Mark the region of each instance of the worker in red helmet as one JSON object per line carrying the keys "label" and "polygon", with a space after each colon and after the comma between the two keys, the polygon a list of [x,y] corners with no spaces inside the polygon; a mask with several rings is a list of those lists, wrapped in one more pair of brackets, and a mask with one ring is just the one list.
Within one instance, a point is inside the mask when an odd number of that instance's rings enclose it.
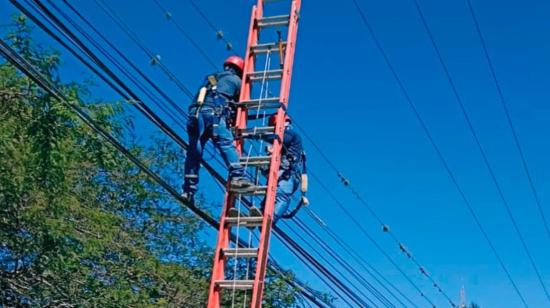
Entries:
{"label": "worker in red helmet", "polygon": [[[308,205],[309,201],[306,197],[308,183],[306,165],[306,156],[304,151],[301,137],[293,127],[291,118],[285,114],[284,119],[285,128],[282,148],[276,197],[274,207],[273,224],[282,218],[290,218],[295,215],[302,205]],[[292,208],[291,203],[292,196],[300,189],[302,194],[300,202]],[[269,118],[269,126],[275,126],[277,117],[276,113]],[[271,143],[277,138],[268,136],[267,141]],[[252,208],[251,212],[257,211]]]}
{"label": "worker in red helmet", "polygon": [[190,115],[187,126],[187,130],[189,138],[189,146],[184,168],[183,198],[190,202],[194,202],[194,196],[197,190],[199,181],[199,171],[204,147],[208,141],[212,140],[215,146],[219,151],[229,171],[230,186],[236,189],[247,189],[254,185],[247,176],[244,168],[239,162],[239,157],[234,144],[234,138],[227,124],[231,102],[237,102],[240,96],[241,80],[244,68],[244,60],[237,56],[232,56],[224,60],[223,71],[208,75],[196,95],[193,102],[189,108]]}

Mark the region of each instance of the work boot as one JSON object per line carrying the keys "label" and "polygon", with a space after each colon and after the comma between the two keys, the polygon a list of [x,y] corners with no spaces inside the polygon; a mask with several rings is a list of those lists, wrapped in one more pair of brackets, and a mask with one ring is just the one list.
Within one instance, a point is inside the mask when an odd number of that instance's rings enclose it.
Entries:
{"label": "work boot", "polygon": [[233,207],[229,209],[228,213],[228,217],[233,217],[231,218],[237,217],[239,216],[239,212],[237,208]]}
{"label": "work boot", "polygon": [[184,202],[194,204],[194,194],[190,192],[184,192],[181,196]]}
{"label": "work boot", "polygon": [[231,179],[231,186],[233,189],[240,190],[246,190],[251,188],[255,186],[255,184],[251,181],[248,179],[244,177],[238,177]]}
{"label": "work boot", "polygon": [[261,210],[256,207],[255,208],[254,206],[249,209],[249,216],[252,217],[261,217],[263,215],[261,211]]}
{"label": "work boot", "polygon": [[[249,207],[249,217],[262,217],[263,214],[262,214],[261,210],[254,206],[253,205],[250,209]],[[252,231],[253,230],[257,227],[255,226],[249,226],[248,229]]]}

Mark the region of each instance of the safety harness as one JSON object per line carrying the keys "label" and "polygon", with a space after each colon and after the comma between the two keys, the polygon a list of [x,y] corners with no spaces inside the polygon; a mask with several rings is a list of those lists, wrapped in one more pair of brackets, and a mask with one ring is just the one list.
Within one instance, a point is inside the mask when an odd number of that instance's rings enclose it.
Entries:
{"label": "safety harness", "polygon": [[302,172],[300,176],[301,178],[301,185],[300,189],[301,191],[301,195],[300,200],[294,209],[289,213],[282,215],[281,218],[286,219],[290,219],[294,217],[300,210],[303,206],[307,206],[309,205],[309,201],[306,195],[308,188],[308,177],[306,172],[305,174],[306,166],[306,154],[303,150],[301,154],[302,164],[302,168],[301,170]]}
{"label": "safety harness", "polygon": [[[216,74],[208,75],[204,84],[200,89],[195,101],[189,108],[196,108],[195,115],[197,118],[202,108],[210,102],[206,101],[209,100],[212,105],[211,107],[215,110],[221,115],[225,115],[227,119],[231,118],[229,114],[232,108],[231,103],[232,99],[227,97],[227,95],[218,91],[217,86],[220,79],[226,75],[231,74],[224,71]],[[229,101],[229,104],[224,104],[223,106],[219,106],[215,101],[222,99],[226,102]]]}

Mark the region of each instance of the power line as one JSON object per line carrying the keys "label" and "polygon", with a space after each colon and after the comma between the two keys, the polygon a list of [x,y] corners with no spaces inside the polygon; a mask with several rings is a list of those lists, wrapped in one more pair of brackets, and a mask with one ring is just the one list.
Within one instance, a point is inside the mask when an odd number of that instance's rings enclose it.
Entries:
{"label": "power line", "polygon": [[[29,63],[18,54],[2,40],[0,40],[0,51],[6,59],[47,92],[58,100],[71,108],[83,122],[99,135],[112,146],[121,153],[158,184],[163,188],[174,198],[180,203],[190,209],[196,215],[208,223],[208,224],[216,229],[219,227],[217,221],[191,203],[186,203],[180,195],[165,181],[158,175],[151,170],[108,132],[99,125],[79,106],[75,103],[70,102],[70,100],[45,77]],[[318,302],[312,295],[305,292],[306,288],[303,287],[299,289],[303,295],[309,298],[314,302]],[[273,269],[280,273],[277,267]],[[296,285],[295,282],[290,285]]]}
{"label": "power line", "polygon": [[152,0],[159,9],[164,13],[166,17],[176,28],[180,34],[184,37],[192,44],[194,48],[198,50],[199,52],[204,58],[215,70],[218,66],[214,62],[206,53],[202,48],[173,17],[172,13],[161,4],[159,0]]}
{"label": "power line", "polygon": [[[453,307],[456,306],[452,301],[448,295],[442,290],[438,284],[429,274],[425,269],[412,255],[409,251],[404,251],[405,246],[399,241],[395,234],[389,229],[387,225],[383,223],[381,219],[376,213],[371,206],[367,204],[357,191],[353,187],[349,186],[349,180],[345,178],[332,161],[328,157],[324,152],[309,135],[305,130],[305,129],[296,123],[293,123],[302,133],[306,138],[314,147],[318,151],[322,157],[337,174],[344,184],[350,188],[352,192],[357,198],[361,203],[365,205],[370,213],[381,225],[385,231],[390,234],[392,238],[396,241],[399,247],[415,264],[420,270],[420,272],[430,280],[435,288],[446,297]],[[207,18],[205,14],[201,12],[201,16],[202,15]],[[193,0],[188,0],[192,3],[193,3]],[[152,0],[157,1],[159,0]]]}
{"label": "power line", "polygon": [[[545,293],[548,300],[550,300],[550,295],[544,283],[539,270],[529,249],[521,232],[508,202],[505,197],[502,189],[496,177],[495,173],[483,148],[470,118],[454,81],[439,49],[432,32],[429,26],[418,1],[419,0],[413,0],[418,13],[439,61],[442,67],[454,95],[468,126],[482,157],[485,164],[490,174],[492,180],[496,188],[500,198],[511,221],[525,252],[529,259],[530,263],[536,274],[539,282]],[[508,112],[505,113],[509,116]]]}
{"label": "power line", "polygon": [[496,71],[488,51],[487,45],[482,33],[481,28],[470,0],[467,0],[466,2],[476,28],[476,29],[491,75],[496,87],[499,99],[505,113],[507,122],[511,130],[516,148],[520,156],[523,168],[528,179],[528,182],[534,197],[548,237],[550,238],[550,228],[541,203],[538,192],[535,187],[533,178],[532,178],[530,170],[520,142],[518,134],[509,111],[508,105],[504,97],[503,91],[499,81],[496,75]]}
{"label": "power line", "polygon": [[[402,297],[411,305],[414,307],[419,307],[413,302],[394,285],[388,280],[374,267],[370,264],[358,253],[350,246],[347,244],[323,221],[310,209],[306,208],[307,213],[312,215],[312,219],[318,222],[318,223],[325,232],[349,255],[379,284],[397,301],[404,307],[407,307],[407,305],[401,301],[393,291],[386,287],[386,283],[388,285]],[[299,217],[294,217],[295,222],[300,223],[305,226],[305,224]],[[383,281],[383,282],[379,280],[377,276],[379,276]],[[316,237],[323,242],[318,235]],[[373,271],[376,275],[372,274]]]}
{"label": "power line", "polygon": [[[146,75],[116,46],[110,41],[85,17],[72,5],[67,0],[63,0],[67,7],[77,16],[117,54],[128,65],[158,93],[162,96],[162,100],[157,97],[153,98],[150,94],[147,94],[148,97],[162,105],[166,102],[179,114],[186,120],[184,121],[178,121],[175,123],[185,131],[188,129],[181,123],[185,123],[189,116],[178,104],[161,89]],[[80,33],[88,39],[92,44],[130,79],[137,86],[145,92],[144,88],[125,68],[125,66],[119,63],[96,41],[81,28],[66,14],[50,0],[47,0],[50,5],[70,23]],[[205,151],[218,163],[225,168],[225,164],[212,152],[212,149],[206,148]],[[168,116],[172,118],[172,113],[168,113]],[[205,161],[209,161],[208,157]]]}
{"label": "power line", "polygon": [[[379,291],[365,278],[354,268],[344,259],[335,252],[334,249],[327,244],[314,232],[305,225],[300,219],[294,218],[294,221],[300,230],[301,230],[310,237],[335,260],[341,266],[349,273],[369,291],[378,301],[386,307],[396,307],[392,302]],[[324,257],[322,253],[320,257]]]}
{"label": "power line", "polygon": [[[166,130],[166,128],[159,126],[158,119],[155,115],[143,108],[146,107],[131,91],[96,57],[84,46],[80,45],[83,43],[77,39],[73,43],[79,44],[81,49],[85,51],[102,69],[122,87],[134,97],[134,100],[139,103],[137,107],[145,114],[149,119],[153,114],[153,119],[150,118],[156,125],[160,127],[181,146],[186,150],[186,145],[184,141],[179,138],[179,136],[170,134],[170,130]],[[97,74],[112,87],[120,94],[128,99],[129,99],[127,95],[115,86],[111,82],[88,63],[73,50],[48,29],[35,17],[23,7],[18,4],[15,0],[9,0],[17,7],[21,10],[28,16],[38,25],[60,43]],[[212,169],[206,168],[218,181],[224,182],[224,179]],[[67,28],[61,25],[62,30],[70,33]],[[58,23],[59,21],[54,16],[50,16]],[[184,143],[182,144],[179,143],[178,140]],[[71,38],[75,38],[73,34]],[[43,8],[48,13],[47,9]]]}
{"label": "power line", "polygon": [[[322,260],[328,264],[332,269],[335,272],[342,277],[345,278],[345,275],[332,263],[317,249],[298,232],[292,228],[290,232],[294,233],[294,238],[300,239],[309,249],[307,250],[313,251],[318,257],[318,259]],[[378,308],[378,306],[363,292],[358,288],[355,284],[348,281],[352,287],[356,291],[374,307]],[[288,226],[288,222],[283,223]],[[356,280],[360,280],[357,277]],[[353,276],[355,274],[350,274]]]}
{"label": "power line", "polygon": [[104,0],[93,0],[96,4],[117,26],[134,42],[149,58],[154,63],[158,65],[161,69],[177,87],[185,93],[188,97],[193,97],[193,93],[170,71],[156,55],[141,42],[135,33],[130,30],[130,29],[115,12]]}
{"label": "power line", "polygon": [[[139,39],[137,39],[137,35],[130,30],[128,26],[124,24],[120,18],[117,18],[120,20],[116,23],[120,26],[118,27],[123,27],[126,29],[125,31],[127,35],[130,35],[135,38],[134,39],[135,42],[139,42]],[[148,50],[145,46],[140,43],[137,44],[140,44],[140,48],[143,50]],[[112,12],[108,15],[113,16],[114,16],[113,12]]]}
{"label": "power line", "polygon": [[348,296],[351,300],[361,307],[371,307],[367,304],[352,291],[335,276],[315,258],[293,240],[289,235],[285,233],[276,225],[272,227],[275,232],[275,236],[284,242],[286,242],[291,245],[296,246],[298,252],[322,273],[337,286],[343,290]]}
{"label": "power line", "polygon": [[[132,35],[134,37],[134,41],[137,42],[139,42],[136,35],[132,33],[133,34],[130,34],[129,29],[126,25],[121,24],[121,20],[118,24],[120,27],[124,27],[129,32],[125,32],[127,33],[127,35]],[[144,46],[142,45],[139,47],[143,50],[147,50],[148,49]],[[115,16],[113,12],[110,12],[110,16]]]}
{"label": "power line", "polygon": [[526,307],[527,305],[524,298],[503,261],[472,207],[464,192],[458,183],[458,182],[448,163],[445,159],[441,151],[435,142],[427,126],[416,107],[397,72],[377,37],[372,27],[368,21],[365,14],[359,5],[356,0],[351,0],[360,16],[372,39],[397,83],[408,104],[413,112],[433,148],[444,167],[450,178],[460,195],[474,221],[480,230],[495,256],[501,267],[505,273],[509,281],[512,285],[516,293]]}
{"label": "power line", "polygon": [[318,180],[317,176],[308,170],[309,175],[318,182],[319,185],[344,213],[353,223],[365,236],[376,248],[380,252],[384,255],[384,256],[399,272],[416,291],[433,307],[435,307],[435,305],[418,286],[391,257],[376,241],[368,232],[363,226],[345,207],[338,198],[336,198],[332,192],[321,182]]}
{"label": "power line", "polygon": [[195,2],[194,0],[188,0],[194,9],[202,18],[216,34],[217,38],[223,40],[226,45],[226,49],[229,50],[233,50],[233,44],[225,38],[225,36],[224,32],[215,26],[206,15]]}

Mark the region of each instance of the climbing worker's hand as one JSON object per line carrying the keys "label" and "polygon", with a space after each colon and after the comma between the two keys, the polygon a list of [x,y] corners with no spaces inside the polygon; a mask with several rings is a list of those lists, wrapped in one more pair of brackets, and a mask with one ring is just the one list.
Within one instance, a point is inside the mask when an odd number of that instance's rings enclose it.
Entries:
{"label": "climbing worker's hand", "polygon": [[301,201],[304,206],[308,206],[310,203],[308,198],[304,195],[302,195],[301,200]]}

